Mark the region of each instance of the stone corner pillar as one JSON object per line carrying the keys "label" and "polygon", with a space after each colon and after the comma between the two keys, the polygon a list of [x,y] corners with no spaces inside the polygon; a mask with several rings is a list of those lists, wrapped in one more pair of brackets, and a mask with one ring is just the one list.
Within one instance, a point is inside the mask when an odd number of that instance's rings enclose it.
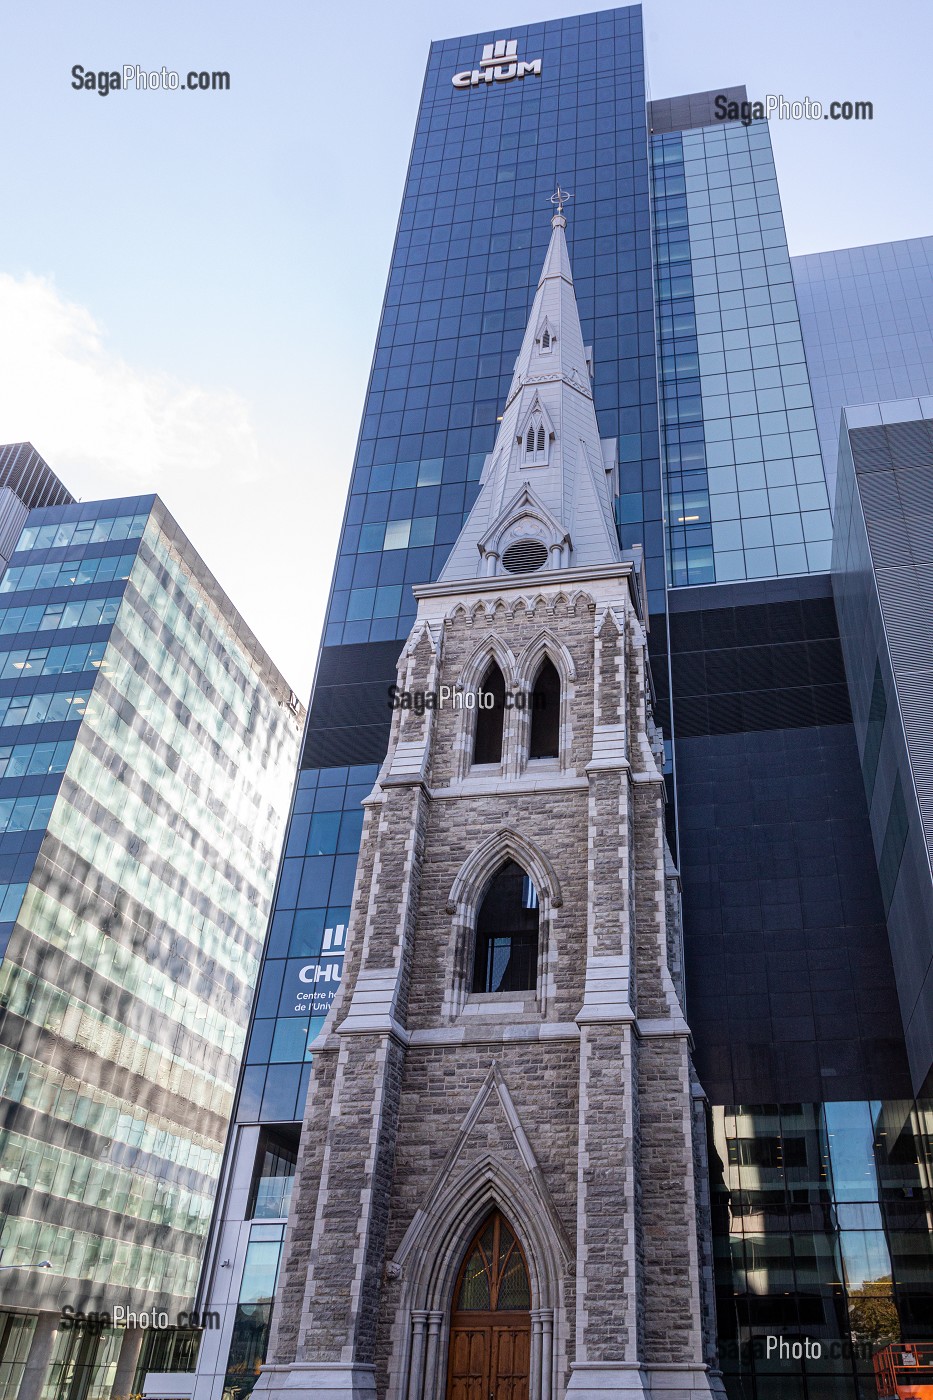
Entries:
{"label": "stone corner pillar", "polygon": [[267,1400],[280,1396],[282,1400],[376,1400],[375,1366],[357,1363],[329,1363],[313,1362],[263,1366],[253,1391],[254,1396]]}
{"label": "stone corner pillar", "polygon": [[611,1361],[593,1362],[572,1362],[570,1379],[566,1391],[566,1400],[617,1400],[650,1400],[651,1393],[644,1369],[639,1362]]}

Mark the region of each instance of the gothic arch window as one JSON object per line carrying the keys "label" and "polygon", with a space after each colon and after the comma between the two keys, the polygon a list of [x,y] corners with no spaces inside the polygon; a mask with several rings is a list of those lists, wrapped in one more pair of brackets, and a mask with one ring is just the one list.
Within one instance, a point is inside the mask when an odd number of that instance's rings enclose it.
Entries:
{"label": "gothic arch window", "polygon": [[510,859],[501,866],[488,885],[481,903],[476,923],[472,988],[473,993],[507,992],[534,990],[537,983],[539,908],[538,894],[533,882],[518,863]]}
{"label": "gothic arch window", "polygon": [[[493,659],[487,668],[479,687],[476,709],[476,722],[473,747],[473,764],[493,764],[502,762],[503,727],[505,708],[505,682],[499,665]],[[492,706],[482,705],[478,701],[490,695],[494,698]]]}
{"label": "gothic arch window", "polygon": [[545,656],[538,670],[532,691],[529,759],[558,758],[560,750],[560,716],[561,700],[559,675],[551,659]]}
{"label": "gothic arch window", "polygon": [[494,1211],[480,1229],[467,1250],[454,1293],[453,1312],[501,1312],[530,1310],[531,1302],[528,1272],[521,1248],[512,1229],[499,1211]]}
{"label": "gothic arch window", "polygon": [[542,352],[546,353],[550,351],[551,347],[552,338],[550,334],[549,329],[545,328],[541,338],[541,346]]}
{"label": "gothic arch window", "polygon": [[533,413],[524,436],[524,464],[529,465],[545,465],[548,457],[549,437],[548,430],[540,410],[536,409]]}

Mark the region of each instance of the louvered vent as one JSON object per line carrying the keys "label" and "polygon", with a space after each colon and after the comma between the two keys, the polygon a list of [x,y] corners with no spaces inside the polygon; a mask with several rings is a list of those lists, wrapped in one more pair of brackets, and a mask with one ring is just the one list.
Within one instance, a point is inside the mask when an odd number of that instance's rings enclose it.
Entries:
{"label": "louvered vent", "polygon": [[502,556],[503,567],[510,573],[517,574],[532,572],[541,569],[548,557],[547,547],[539,540],[533,539],[518,540],[507,547]]}

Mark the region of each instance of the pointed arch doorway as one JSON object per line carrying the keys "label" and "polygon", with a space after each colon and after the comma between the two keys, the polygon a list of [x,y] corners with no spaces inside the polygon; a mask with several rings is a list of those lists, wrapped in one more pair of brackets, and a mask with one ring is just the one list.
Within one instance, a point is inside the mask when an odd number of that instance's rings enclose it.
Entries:
{"label": "pointed arch doorway", "polygon": [[496,1210],[486,1220],[467,1249],[454,1291],[451,1318],[447,1389],[447,1400],[529,1400],[531,1341],[531,1302],[528,1272],[522,1249],[508,1221]]}

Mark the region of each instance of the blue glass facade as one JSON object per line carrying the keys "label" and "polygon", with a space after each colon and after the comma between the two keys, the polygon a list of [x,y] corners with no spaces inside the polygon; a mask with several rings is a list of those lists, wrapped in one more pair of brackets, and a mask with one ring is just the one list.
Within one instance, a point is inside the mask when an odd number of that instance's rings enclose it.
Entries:
{"label": "blue glass facade", "polygon": [[319,1031],[341,980],[345,940],[363,817],[361,802],[373,788],[376,766],[303,770],[299,775],[278,890],[256,999],[237,1111],[239,1122],[277,1122],[298,1120],[302,1115],[310,1070],[309,1046]]}
{"label": "blue glass facade", "polygon": [[832,502],[836,482],[841,407],[918,397],[933,394],[933,238],[928,237],[800,256],[791,259],[827,481]]}
{"label": "blue glass facade", "polygon": [[622,466],[623,542],[645,544],[653,609],[663,610],[662,538],[644,77],[640,8],[634,7],[510,29],[520,58],[541,59],[541,75],[464,89],[452,86],[453,75],[476,67],[492,32],[436,43],[431,48],[325,632],[325,646],[405,637],[415,614],[408,585],[436,577],[472,503],[485,456],[491,448],[549,237],[548,202],[557,178],[573,188],[568,235],[582,324],[595,352],[595,401],[602,435],[618,438]]}
{"label": "blue glass facade", "polygon": [[[13,563],[0,581],[0,653],[0,737],[8,739],[0,754],[9,753],[0,786],[0,887],[5,891],[0,907],[0,956],[7,947],[20,906],[12,892],[25,893],[74,742],[87,709],[117,611],[135,560],[138,546],[154,497],[112,504],[105,523],[93,519],[92,508],[83,513],[80,538],[75,539],[75,520],[69,522],[60,541],[62,513],[76,514],[78,507],[53,508],[51,525],[27,525],[17,543]],[[67,545],[68,559],[60,552]]]}
{"label": "blue glass facade", "polygon": [[[716,1235],[717,1302],[720,1357],[728,1394],[740,1400],[877,1400],[872,1353],[895,1340],[913,1342],[930,1337],[933,1270],[933,1238],[928,1227],[930,1165],[933,1161],[932,1104],[828,1099],[821,1103],[759,1104],[712,1110],[715,1172],[712,1193]],[[810,1355],[789,1358],[768,1347],[768,1336],[811,1340]]]}
{"label": "blue glass facade", "polygon": [[728,122],[652,136],[660,369],[670,583],[679,586],[800,574],[829,568],[831,521],[768,127],[762,120],[749,126]]}

